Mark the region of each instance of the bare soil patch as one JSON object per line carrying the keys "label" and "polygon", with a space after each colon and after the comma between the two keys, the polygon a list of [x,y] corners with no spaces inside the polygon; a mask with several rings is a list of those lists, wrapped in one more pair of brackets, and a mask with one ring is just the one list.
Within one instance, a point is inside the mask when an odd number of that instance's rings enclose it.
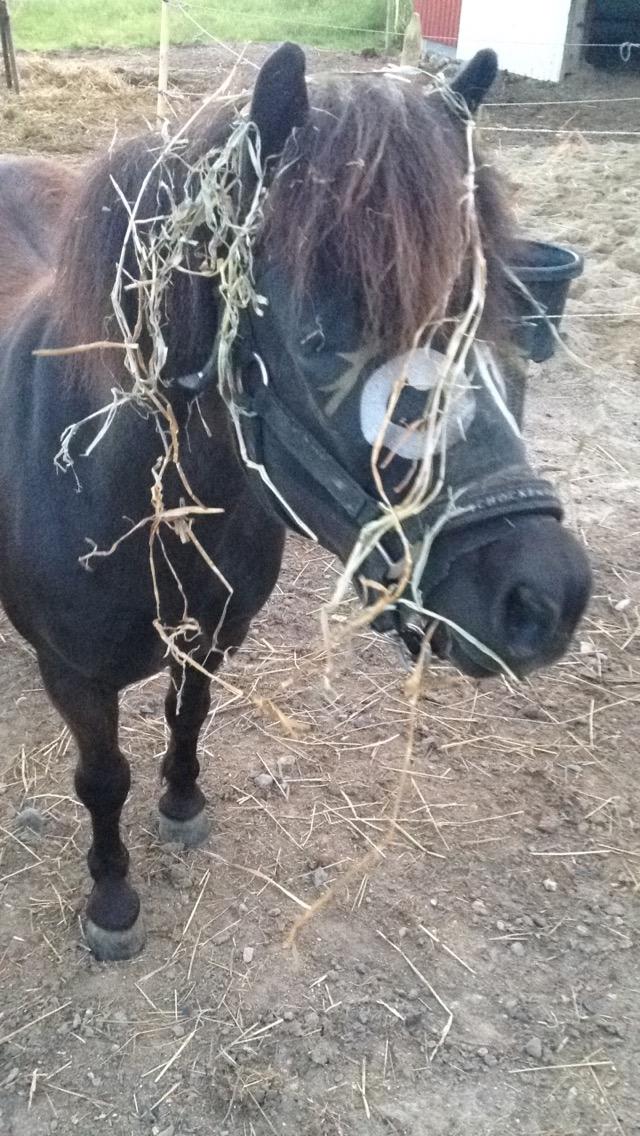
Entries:
{"label": "bare soil patch", "polygon": [[[10,1136],[111,1132],[120,1136],[265,1136],[276,1131],[311,1136],[495,1136],[629,1136],[640,1131],[640,1048],[638,776],[640,649],[639,212],[640,150],[630,141],[561,135],[541,145],[504,146],[497,153],[514,185],[519,216],[530,231],[573,243],[586,255],[586,275],[575,285],[566,320],[570,352],[531,372],[527,425],[538,464],[561,483],[570,517],[590,549],[597,577],[595,600],[571,655],[554,669],[515,689],[503,681],[479,686],[440,665],[430,669],[419,705],[419,730],[411,776],[394,841],[376,868],[339,888],[347,872],[381,837],[397,788],[409,721],[405,674],[391,645],[367,633],[338,655],[329,697],[312,662],[320,606],[330,595],[337,568],[326,552],[292,539],[279,586],[226,677],[273,700],[305,728],[295,736],[219,691],[203,739],[203,779],[218,829],[205,848],[191,853],[157,844],[154,813],[164,732],[160,711],[165,679],[130,690],[123,699],[123,745],[132,758],[134,782],[124,826],[149,930],[146,951],[130,964],[98,964],[84,947],[78,923],[88,882],[84,864],[89,825],[72,792],[73,747],[42,691],[32,654],[4,621],[0,630],[0,976],[0,1131]],[[65,61],[35,63],[23,102],[0,108],[1,148],[78,156],[139,127],[155,106],[148,59],[101,60]],[[181,106],[222,77],[223,56],[201,49],[180,56],[186,73]],[[296,956],[282,946],[298,912],[334,883],[337,897],[301,935]],[[619,103],[581,109],[583,129],[620,121]],[[603,81],[586,75],[581,87],[553,88],[558,98],[585,97]],[[506,125],[525,109],[491,110]],[[558,110],[534,113],[558,129]]]}

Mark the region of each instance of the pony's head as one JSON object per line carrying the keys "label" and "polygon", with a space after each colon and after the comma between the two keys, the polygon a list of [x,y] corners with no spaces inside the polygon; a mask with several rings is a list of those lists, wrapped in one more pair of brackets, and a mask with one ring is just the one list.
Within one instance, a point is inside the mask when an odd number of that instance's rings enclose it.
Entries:
{"label": "pony's head", "polygon": [[263,475],[265,498],[290,527],[309,533],[353,567],[363,595],[371,602],[384,584],[395,587],[404,574],[409,584],[377,626],[396,626],[415,651],[427,619],[442,617],[432,644],[469,673],[482,675],[505,666],[521,674],[562,654],[589,598],[590,575],[583,549],[561,525],[562,511],[553,489],[530,469],[519,427],[516,396],[496,361],[509,346],[509,312],[503,265],[508,256],[511,228],[493,172],[478,160],[470,120],[496,75],[495,54],[482,51],[447,88],[427,92],[391,77],[370,77],[306,85],[303,52],[286,44],[266,62],[257,80],[251,107],[267,184],[263,226],[254,250],[255,291],[262,297],[260,313],[249,307],[243,314],[234,354],[241,392],[236,422],[245,459]]}

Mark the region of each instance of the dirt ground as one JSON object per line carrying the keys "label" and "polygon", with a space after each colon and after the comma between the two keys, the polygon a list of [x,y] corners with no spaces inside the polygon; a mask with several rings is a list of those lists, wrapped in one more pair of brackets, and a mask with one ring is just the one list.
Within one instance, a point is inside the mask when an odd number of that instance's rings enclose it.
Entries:
{"label": "dirt ground", "polygon": [[[531,371],[527,426],[536,461],[561,485],[570,518],[590,551],[596,575],[595,598],[573,649],[562,664],[514,689],[504,680],[478,685],[439,665],[429,670],[419,703],[418,738],[395,838],[374,868],[352,870],[384,834],[405,750],[408,724],[407,673],[391,645],[367,632],[338,654],[330,697],[310,659],[319,633],[318,612],[331,591],[337,567],[324,551],[291,539],[279,587],[225,676],[244,690],[272,698],[304,727],[294,736],[220,689],[204,735],[203,783],[216,816],[216,831],[205,848],[189,854],[156,841],[154,812],[163,744],[162,677],[127,692],[123,700],[122,745],[131,756],[134,782],[124,825],[149,930],[145,952],[131,963],[98,964],[83,945],[80,917],[87,888],[88,818],[72,796],[72,745],[44,696],[31,651],[4,622],[0,629],[0,982],[0,1132],[9,1136],[115,1133],[119,1136],[379,1136],[629,1136],[640,1133],[640,1022],[638,781],[640,604],[640,434],[638,412],[640,312],[640,151],[634,138],[582,133],[636,128],[638,102],[640,82],[585,72],[559,87],[503,79],[495,102],[553,101],[550,105],[493,107],[487,125],[541,125],[574,133],[539,135],[486,132],[512,182],[519,218],[530,232],[572,243],[586,255],[585,276],[575,284],[565,323],[570,351]],[[150,56],[34,62],[25,68],[25,99],[0,103],[0,147],[66,155],[73,161],[153,115]],[[222,77],[227,64],[219,54],[203,50],[178,53],[174,101],[180,108]],[[282,946],[295,917],[333,884],[336,896],[299,935],[297,955]],[[313,67],[377,65],[314,54]],[[25,805],[37,809],[41,833],[23,825]]]}

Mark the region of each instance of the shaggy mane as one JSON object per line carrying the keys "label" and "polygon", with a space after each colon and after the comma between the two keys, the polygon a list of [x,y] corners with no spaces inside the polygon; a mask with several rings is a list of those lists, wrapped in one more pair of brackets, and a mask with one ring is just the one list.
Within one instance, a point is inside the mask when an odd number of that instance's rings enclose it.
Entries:
{"label": "shaggy mane", "polygon": [[[472,276],[465,229],[467,146],[464,124],[440,94],[376,76],[310,84],[312,111],[307,125],[295,130],[271,172],[262,237],[264,250],[287,267],[297,296],[313,289],[315,274],[323,264],[356,287],[362,318],[372,336],[394,350],[410,345],[418,328],[463,310]],[[109,299],[129,220],[123,197],[131,206],[162,145],[158,136],[147,135],[99,159],[86,180],[62,244],[58,269],[56,299],[60,333],[67,344],[119,338]],[[181,374],[202,367],[211,353],[216,321],[215,280],[177,272],[166,300],[168,371]],[[505,325],[505,297],[497,260],[506,256],[512,228],[492,170],[477,160],[476,203],[489,275],[482,333],[497,339]],[[167,184],[175,201],[181,198],[190,160],[225,142],[237,105],[213,116],[192,135],[186,155],[171,155],[149,182],[139,214],[150,221],[168,208]],[[106,354],[78,357],[85,373],[90,366],[105,373]],[[140,275],[132,247],[127,250],[125,271],[133,281]],[[134,287],[128,292],[129,326],[135,326],[137,301]],[[193,251],[193,267],[197,267],[208,233]],[[110,370],[116,352],[108,352]]]}
{"label": "shaggy mane", "polygon": [[[274,254],[286,262],[299,297],[312,287],[317,267],[323,262],[359,287],[362,315],[372,335],[388,347],[409,347],[422,324],[436,322],[448,314],[458,314],[468,298],[470,267],[464,216],[468,162],[465,126],[438,91],[428,92],[390,78],[369,77],[311,86],[312,115],[309,122],[289,139],[268,199],[267,240]],[[497,259],[507,256],[512,226],[493,171],[476,156],[476,205],[489,273],[483,330],[496,336],[505,301]]]}

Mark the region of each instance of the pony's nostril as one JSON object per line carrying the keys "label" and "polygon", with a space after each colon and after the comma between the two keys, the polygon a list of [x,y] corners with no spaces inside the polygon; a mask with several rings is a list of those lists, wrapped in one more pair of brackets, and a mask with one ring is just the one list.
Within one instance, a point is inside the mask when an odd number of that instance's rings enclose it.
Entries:
{"label": "pony's nostril", "polygon": [[553,638],[558,626],[560,613],[558,607],[552,600],[537,592],[527,585],[519,584],[510,589],[506,597],[503,615],[505,626],[506,640],[512,652],[522,658],[536,655],[548,647]]}

